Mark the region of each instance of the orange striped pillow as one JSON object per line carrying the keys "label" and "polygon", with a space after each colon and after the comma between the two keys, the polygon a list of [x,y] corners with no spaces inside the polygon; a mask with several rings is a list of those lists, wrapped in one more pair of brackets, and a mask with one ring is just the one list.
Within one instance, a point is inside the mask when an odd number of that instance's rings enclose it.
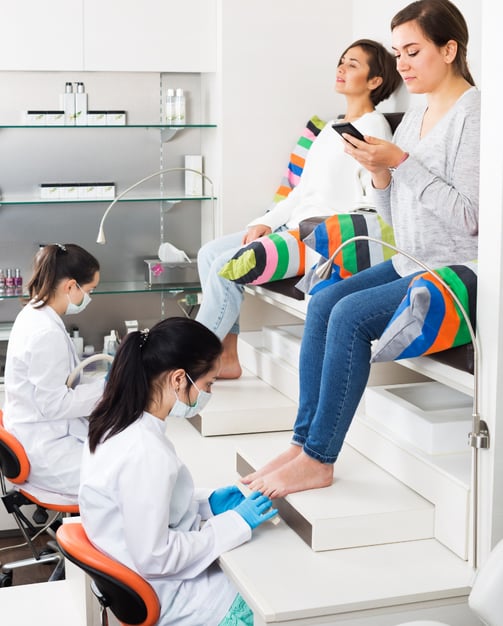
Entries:
{"label": "orange striped pillow", "polygon": [[[412,279],[406,295],[399,306],[373,349],[372,362],[389,361],[436,353],[453,347],[471,343],[471,336],[464,317],[451,295],[439,281],[429,273],[425,272],[417,275]],[[477,270],[477,261],[462,264],[447,266],[434,270],[452,290],[463,306],[469,317],[472,327],[475,328],[476,314]]]}
{"label": "orange striped pillow", "polygon": [[316,137],[327,123],[323,121],[318,117],[314,115],[308,122],[291,153],[289,163],[278,188],[274,196],[274,204],[283,200],[298,183],[303,170],[307,153]]}

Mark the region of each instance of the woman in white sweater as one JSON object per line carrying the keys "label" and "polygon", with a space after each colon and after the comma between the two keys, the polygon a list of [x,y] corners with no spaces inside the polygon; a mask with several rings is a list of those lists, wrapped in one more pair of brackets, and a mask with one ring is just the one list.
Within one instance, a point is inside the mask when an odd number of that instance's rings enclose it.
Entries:
{"label": "woman in white sweater", "polygon": [[[370,176],[366,170],[344,152],[344,141],[332,128],[332,119],[321,131],[308,151],[300,181],[287,197],[276,204],[271,210],[249,223],[246,230],[221,237],[202,246],[198,255],[198,267],[203,293],[203,301],[196,319],[213,331],[223,342],[221,378],[239,378],[241,371],[237,351],[237,342],[239,330],[239,314],[243,298],[243,286],[219,276],[218,272],[240,247],[274,231],[297,228],[301,220],[315,216],[346,212],[361,207],[369,207]],[[375,110],[376,105],[390,96],[398,87],[400,80],[391,54],[380,44],[372,40],[362,39],[351,44],[342,54],[338,64],[335,86],[336,92],[346,97],[346,111],[344,117],[336,121],[350,121],[363,133],[386,139],[391,139],[391,130],[384,116]]]}
{"label": "woman in white sweater", "polygon": [[224,626],[234,624],[253,625],[252,612],[215,562],[221,554],[249,540],[253,529],[277,513],[271,506],[271,501],[257,492],[245,499],[236,486],[223,487],[212,492],[195,488],[189,470],[178,457],[165,431],[169,431],[169,419],[195,416],[211,397],[210,390],[220,368],[221,343],[213,333],[193,319],[175,317],[162,320],[151,329],[129,333],[121,344],[114,360],[102,399],[89,418],[89,440],[83,455],[79,504],[83,525],[92,543],[104,552],[136,571],[150,582],[159,597],[161,608],[160,626]]}

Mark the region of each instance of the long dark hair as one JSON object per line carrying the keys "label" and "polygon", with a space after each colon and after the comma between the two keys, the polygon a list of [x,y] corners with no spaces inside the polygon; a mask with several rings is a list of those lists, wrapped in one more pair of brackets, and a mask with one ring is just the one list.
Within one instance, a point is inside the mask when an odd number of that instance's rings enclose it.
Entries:
{"label": "long dark hair", "polygon": [[75,279],[80,286],[92,282],[96,273],[100,268],[98,260],[84,249],[76,244],[49,244],[41,247],[34,259],[34,272],[27,286],[30,298],[45,304],[53,295],[60,281],[68,278]]}
{"label": "long dark hair", "polygon": [[339,60],[339,65],[349,49],[356,47],[360,47],[366,53],[369,69],[368,80],[377,77],[382,77],[382,83],[372,91],[370,95],[372,102],[375,106],[385,99],[389,98],[392,94],[401,84],[402,80],[397,70],[394,56],[379,42],[369,39],[359,39],[348,46],[342,54]]}
{"label": "long dark hair", "polygon": [[222,351],[222,344],[215,334],[195,320],[182,317],[172,317],[160,321],[148,331],[138,331],[127,334],[121,343],[114,359],[102,398],[89,417],[89,431],[88,438],[90,451],[94,452],[98,444],[122,431],[139,418],[152,398],[164,392],[158,383],[160,375],[176,369],[184,369],[193,382],[210,371]]}
{"label": "long dark hair", "polygon": [[469,36],[467,24],[462,14],[456,6],[448,0],[418,0],[410,4],[396,14],[391,21],[391,30],[409,21],[415,21],[421,29],[426,38],[433,42],[438,47],[442,47],[450,40],[456,41],[458,47],[456,57],[453,63],[455,70],[470,84],[474,86],[475,82],[469,70],[467,59],[467,51]]}

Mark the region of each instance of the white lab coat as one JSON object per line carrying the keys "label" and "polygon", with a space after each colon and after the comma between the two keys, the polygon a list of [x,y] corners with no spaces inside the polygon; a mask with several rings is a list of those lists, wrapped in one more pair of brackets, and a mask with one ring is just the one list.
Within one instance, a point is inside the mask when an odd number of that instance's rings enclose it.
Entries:
{"label": "white lab coat", "polygon": [[79,361],[73,344],[59,315],[49,306],[34,308],[28,303],[17,316],[11,332],[6,355],[4,421],[4,426],[18,438],[26,450],[31,466],[27,489],[37,495],[39,488],[61,495],[70,500],[75,502],[78,491],[82,450],[87,433],[87,417],[102,394],[104,385],[103,378],[87,381],[84,377],[74,389],[69,389],[64,383]]}
{"label": "white lab coat", "polygon": [[[251,529],[241,516],[232,510],[212,517],[208,501],[209,491],[195,490],[190,472],[177,456],[173,445],[165,435],[165,422],[144,412],[140,418],[124,430],[99,445],[92,455],[86,444],[83,455],[79,504],[83,525],[90,539],[98,548],[136,571],[151,583],[161,602],[160,626],[218,626],[228,610],[238,592],[214,562],[219,555],[250,539]],[[201,526],[200,520],[210,518]]]}

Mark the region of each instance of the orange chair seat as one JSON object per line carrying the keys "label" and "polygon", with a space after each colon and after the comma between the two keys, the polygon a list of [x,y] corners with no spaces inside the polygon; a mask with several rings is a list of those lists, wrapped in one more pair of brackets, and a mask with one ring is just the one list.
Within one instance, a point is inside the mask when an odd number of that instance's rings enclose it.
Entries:
{"label": "orange chair seat", "polygon": [[152,586],[136,572],[97,549],[89,540],[81,523],[74,522],[64,524],[58,528],[56,537],[61,550],[67,558],[91,576],[100,591],[105,597],[106,603],[122,624],[140,626],[152,626],[157,623],[160,613],[160,607],[158,598]]}

